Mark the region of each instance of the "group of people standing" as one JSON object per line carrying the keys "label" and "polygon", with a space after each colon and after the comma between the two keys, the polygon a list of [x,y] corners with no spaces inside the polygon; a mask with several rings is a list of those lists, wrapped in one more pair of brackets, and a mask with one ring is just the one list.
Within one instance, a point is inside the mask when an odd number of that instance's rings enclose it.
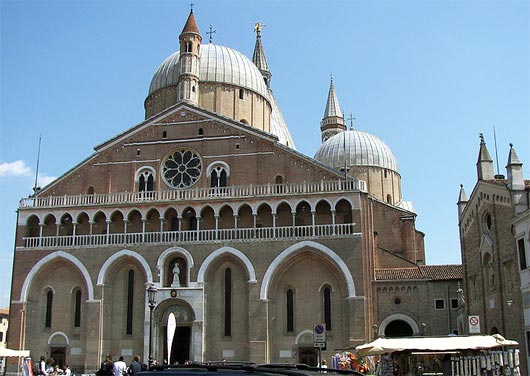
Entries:
{"label": "group of people standing", "polygon": [[127,366],[124,360],[124,356],[120,356],[118,361],[113,361],[111,356],[112,355],[108,354],[104,362],[102,362],[100,369],[96,373],[96,375],[101,376],[126,376],[124,375],[136,376],[138,373],[147,368],[145,365],[140,362],[140,357],[137,355],[135,355],[132,362]]}
{"label": "group of people standing", "polygon": [[41,356],[36,368],[35,369],[34,374],[38,375],[51,376],[55,376],[59,375],[70,376],[71,372],[70,368],[68,364],[64,364],[62,368],[58,363],[57,365],[53,358],[46,359],[46,356]]}

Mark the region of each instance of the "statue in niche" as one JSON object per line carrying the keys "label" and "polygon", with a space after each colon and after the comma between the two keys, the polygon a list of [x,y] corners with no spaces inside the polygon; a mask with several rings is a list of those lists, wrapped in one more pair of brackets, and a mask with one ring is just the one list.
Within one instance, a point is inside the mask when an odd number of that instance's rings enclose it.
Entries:
{"label": "statue in niche", "polygon": [[178,262],[176,262],[174,266],[172,271],[173,273],[173,281],[171,285],[171,287],[181,287],[180,280],[180,268]]}

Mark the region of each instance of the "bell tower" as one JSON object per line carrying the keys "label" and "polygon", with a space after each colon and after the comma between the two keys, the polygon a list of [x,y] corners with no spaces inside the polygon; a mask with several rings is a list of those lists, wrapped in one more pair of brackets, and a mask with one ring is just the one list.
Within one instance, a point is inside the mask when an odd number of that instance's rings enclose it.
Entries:
{"label": "bell tower", "polygon": [[200,48],[202,37],[198,29],[192,9],[189,15],[186,23],[179,37],[180,51],[180,58],[178,84],[177,101],[186,101],[194,105],[198,105],[199,97],[199,76]]}

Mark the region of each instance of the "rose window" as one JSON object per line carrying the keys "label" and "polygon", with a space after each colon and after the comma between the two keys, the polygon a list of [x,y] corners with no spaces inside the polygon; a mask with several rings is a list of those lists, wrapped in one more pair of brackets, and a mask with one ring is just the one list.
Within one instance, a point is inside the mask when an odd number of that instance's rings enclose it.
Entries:
{"label": "rose window", "polygon": [[162,174],[166,183],[173,188],[184,188],[194,185],[200,176],[202,169],[202,163],[198,154],[191,150],[187,149],[183,149],[174,152],[167,156],[163,163],[162,170]]}

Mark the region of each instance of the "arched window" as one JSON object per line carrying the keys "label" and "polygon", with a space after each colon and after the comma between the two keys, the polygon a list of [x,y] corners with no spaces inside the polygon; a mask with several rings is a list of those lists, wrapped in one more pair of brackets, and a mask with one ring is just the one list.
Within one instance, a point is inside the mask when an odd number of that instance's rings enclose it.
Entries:
{"label": "arched window", "polygon": [[332,328],[331,305],[331,290],[329,287],[325,287],[323,291],[323,306],[324,322],[326,329],[327,330],[331,330]]}
{"label": "arched window", "polygon": [[52,315],[53,295],[53,291],[49,290],[48,290],[46,294],[46,302],[45,323],[45,327],[47,328],[51,328]]}
{"label": "arched window", "polygon": [[133,309],[134,293],[134,289],[135,275],[134,270],[130,269],[128,273],[127,280],[127,294],[126,317],[126,334],[131,336],[133,329]]}
{"label": "arched window", "polygon": [[226,187],[228,184],[228,178],[230,174],[230,170],[229,166],[224,162],[218,161],[211,164],[207,167],[207,174],[210,178],[210,185],[212,188],[219,187]]}
{"label": "arched window", "polygon": [[146,171],[141,172],[143,173],[139,176],[139,182],[138,191],[143,192],[148,192],[153,191],[154,182],[154,178],[151,172],[146,170]]}
{"label": "arched window", "polygon": [[388,194],[386,198],[386,200],[388,204],[392,204],[392,199],[390,194]]}
{"label": "arched window", "polygon": [[211,187],[225,187],[227,184],[227,174],[225,169],[221,167],[217,167],[212,171],[211,176]]}
{"label": "arched window", "polygon": [[232,291],[232,282],[231,269],[227,268],[225,271],[224,286],[224,335],[228,337],[231,336],[231,315],[232,309],[231,311]]}
{"label": "arched window", "polygon": [[192,52],[192,43],[190,42],[186,42],[185,47],[185,52]]}
{"label": "arched window", "polygon": [[286,331],[289,332],[294,332],[294,293],[292,289],[288,289],[286,293]]}
{"label": "arched window", "polygon": [[81,323],[81,300],[82,294],[81,296],[81,292],[79,289],[75,291],[74,304],[74,326],[75,328],[79,328]]}

